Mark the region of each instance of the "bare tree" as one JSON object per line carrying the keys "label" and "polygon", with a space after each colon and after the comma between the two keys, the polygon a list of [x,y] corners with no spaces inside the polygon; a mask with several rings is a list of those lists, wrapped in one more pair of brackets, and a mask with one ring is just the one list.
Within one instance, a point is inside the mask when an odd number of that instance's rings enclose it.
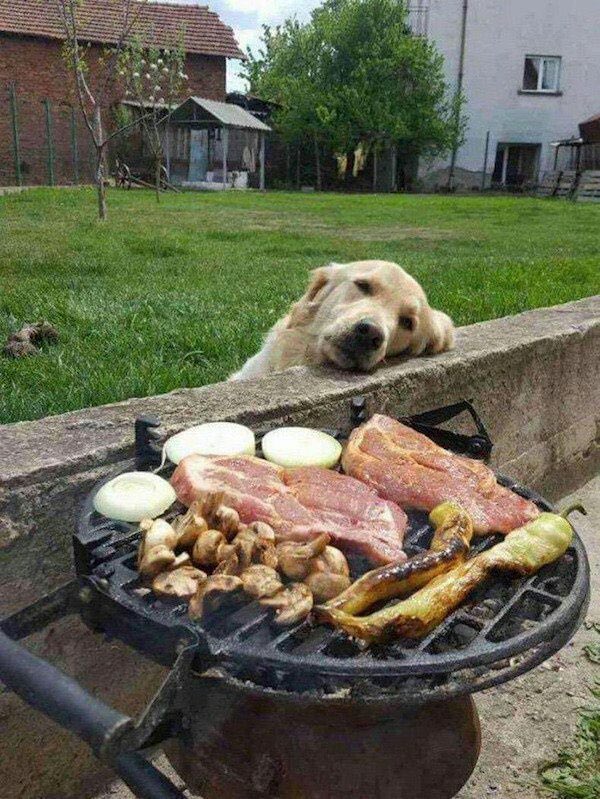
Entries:
{"label": "bare tree", "polygon": [[107,151],[109,143],[130,125],[119,127],[115,130],[108,130],[104,117],[105,113],[114,103],[122,89],[119,73],[120,59],[135,30],[141,11],[149,0],[121,0],[121,22],[115,45],[105,48],[99,58],[93,74],[90,65],[90,44],[82,42],[80,13],[85,4],[85,0],[54,0],[59,10],[65,36],[64,58],[73,75],[77,100],[95,149],[95,180],[97,188],[99,218],[104,221],[107,217],[106,189],[107,169]]}

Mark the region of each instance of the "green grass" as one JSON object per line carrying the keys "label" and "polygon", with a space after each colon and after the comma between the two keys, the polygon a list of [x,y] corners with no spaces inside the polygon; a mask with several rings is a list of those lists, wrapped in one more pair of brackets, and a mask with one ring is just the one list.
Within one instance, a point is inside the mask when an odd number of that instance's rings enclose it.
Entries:
{"label": "green grass", "polygon": [[588,296],[600,292],[600,207],[521,198],[410,196],[361,196],[236,193],[168,195],[158,207],[151,192],[110,192],[110,219],[104,227],[97,222],[92,190],[38,190],[0,198],[0,336],[4,337],[24,322],[46,318],[60,328],[60,344],[46,347],[40,356],[16,362],[0,357],[0,422],[9,422],[221,380],[258,349],[264,333],[303,290],[309,270],[332,260],[383,258],[398,261],[422,281],[434,304],[450,312],[461,325]]}

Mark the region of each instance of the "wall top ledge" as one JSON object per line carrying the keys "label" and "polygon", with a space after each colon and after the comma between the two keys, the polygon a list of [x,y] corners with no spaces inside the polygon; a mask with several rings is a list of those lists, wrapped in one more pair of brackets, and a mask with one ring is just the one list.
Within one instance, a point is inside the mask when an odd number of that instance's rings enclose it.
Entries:
{"label": "wall top ledge", "polygon": [[361,393],[368,395],[393,388],[396,392],[412,390],[420,380],[444,380],[444,376],[501,358],[509,358],[526,350],[536,351],[539,347],[558,346],[566,340],[600,333],[600,295],[589,298],[554,307],[535,310],[462,328],[458,332],[456,350],[436,357],[396,361],[370,375],[349,374],[326,368],[310,369],[299,367],[261,379],[238,383],[221,383],[193,389],[183,389],[159,396],[140,398],[29,422],[0,426],[0,484],[5,488],[37,481],[42,477],[73,473],[124,460],[132,454],[133,420],[142,413],[159,416],[166,432],[171,433],[195,423],[214,420],[237,420],[252,424],[302,412]]}

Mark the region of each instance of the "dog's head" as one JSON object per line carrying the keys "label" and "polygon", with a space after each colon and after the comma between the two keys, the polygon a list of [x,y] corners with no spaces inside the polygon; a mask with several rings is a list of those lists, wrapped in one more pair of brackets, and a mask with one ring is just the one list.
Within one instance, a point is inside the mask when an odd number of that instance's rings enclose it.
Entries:
{"label": "dog's head", "polygon": [[454,338],[454,326],[449,316],[430,308],[425,293],[417,281],[396,264],[382,261],[362,261],[345,265],[334,264],[315,270],[305,296],[293,307],[289,318],[288,329],[303,327],[315,341],[316,355],[321,362],[332,362],[343,369],[366,371],[372,370],[386,357],[404,353],[419,355],[428,352],[437,353],[452,348]]}

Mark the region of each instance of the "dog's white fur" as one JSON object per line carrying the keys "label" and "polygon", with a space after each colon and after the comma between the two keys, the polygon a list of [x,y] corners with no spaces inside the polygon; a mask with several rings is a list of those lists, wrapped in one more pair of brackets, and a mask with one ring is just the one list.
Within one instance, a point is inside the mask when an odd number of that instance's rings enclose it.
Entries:
{"label": "dog's white fur", "polygon": [[[418,282],[396,264],[383,261],[362,261],[344,265],[334,264],[315,270],[305,295],[291,309],[288,315],[277,323],[268,334],[261,351],[247,362],[241,370],[229,379],[243,380],[262,376],[294,366],[332,363],[343,369],[372,370],[387,357],[403,353],[416,356],[428,353],[438,353],[454,348],[454,325],[447,315],[430,307],[424,291]],[[366,317],[382,331],[382,342],[376,351],[351,355],[342,346],[357,323]]]}

